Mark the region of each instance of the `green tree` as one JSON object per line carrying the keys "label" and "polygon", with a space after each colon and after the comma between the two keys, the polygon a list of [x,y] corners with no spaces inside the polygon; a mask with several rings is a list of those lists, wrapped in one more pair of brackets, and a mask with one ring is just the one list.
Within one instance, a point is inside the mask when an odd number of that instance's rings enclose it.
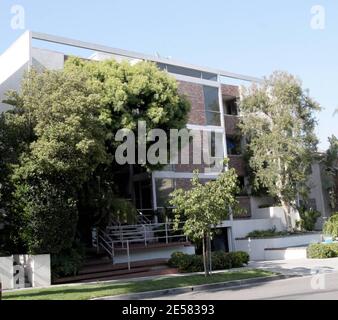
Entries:
{"label": "green tree", "polygon": [[323,168],[322,172],[323,180],[323,186],[327,191],[329,199],[331,209],[334,210],[337,206],[336,183],[336,179],[338,171],[338,138],[333,135],[329,140],[330,146],[323,158]]}
{"label": "green tree", "polygon": [[303,192],[305,198],[307,189],[306,184],[308,179],[310,166],[313,162],[317,148],[318,141],[315,132],[316,121],[314,115],[321,107],[303,90],[301,81],[293,76],[283,72],[276,72],[260,84],[247,88],[243,88],[240,106],[242,118],[240,126],[243,133],[247,138],[247,150],[250,155],[249,164],[254,174],[254,185],[255,189],[265,188],[269,194],[279,200],[284,210],[289,229],[292,230],[291,209],[299,192]]}
{"label": "green tree", "polygon": [[[142,62],[135,65],[113,61],[95,62],[85,61],[75,58],[69,58],[61,71],[28,72],[23,81],[20,92],[10,92],[6,102],[12,105],[14,109],[0,116],[0,207],[5,209],[9,227],[8,246],[14,251],[41,252],[71,252],[70,247],[79,233],[87,232],[91,226],[107,223],[113,214],[122,215],[121,203],[118,199],[120,195],[115,181],[117,172],[122,171],[114,162],[115,150],[118,145],[114,139],[117,131],[124,128],[136,130],[138,121],[145,121],[148,125],[147,129],[159,128],[167,131],[185,127],[190,106],[186,99],[179,95],[176,81],[166,73],[161,71],[152,63]],[[154,167],[145,162],[144,168],[149,170]]]}
{"label": "green tree", "polygon": [[178,229],[181,222],[184,222],[184,234],[194,241],[202,241],[203,245],[203,250],[204,264],[206,276],[210,275],[210,265],[211,249],[209,244],[215,227],[225,220],[238,205],[235,195],[239,192],[236,170],[231,169],[221,174],[217,180],[208,182],[204,184],[200,183],[198,172],[195,170],[195,175],[192,181],[192,186],[191,190],[178,189],[171,194],[170,204],[174,207],[175,219],[175,228]]}

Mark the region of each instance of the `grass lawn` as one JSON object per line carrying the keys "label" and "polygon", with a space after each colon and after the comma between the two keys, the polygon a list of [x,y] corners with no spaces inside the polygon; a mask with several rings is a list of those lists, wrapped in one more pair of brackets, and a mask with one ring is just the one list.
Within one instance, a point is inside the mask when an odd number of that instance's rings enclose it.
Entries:
{"label": "grass lawn", "polygon": [[93,284],[70,286],[53,287],[46,289],[40,289],[24,290],[6,293],[3,294],[3,300],[89,300],[95,298],[113,296],[126,294],[177,288],[200,285],[220,283],[229,281],[255,278],[273,276],[273,273],[260,270],[244,270],[237,272],[227,272],[215,274],[212,277],[206,278],[202,275],[175,277],[170,277],[152,280],[129,282],[121,282],[97,284]]}

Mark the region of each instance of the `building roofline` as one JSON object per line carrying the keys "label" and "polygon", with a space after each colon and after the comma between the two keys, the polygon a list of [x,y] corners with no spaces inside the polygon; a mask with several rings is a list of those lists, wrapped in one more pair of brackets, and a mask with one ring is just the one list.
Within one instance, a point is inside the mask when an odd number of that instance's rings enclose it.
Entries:
{"label": "building roofline", "polygon": [[152,56],[132,51],[125,50],[111,47],[77,40],[33,31],[27,31],[31,34],[31,39],[42,41],[85,49],[105,53],[118,55],[130,58],[138,59],[160,63],[172,65],[196,70],[204,72],[217,74],[218,76],[230,78],[244,81],[261,83],[263,79],[250,76],[229,72],[224,70],[198,66],[182,62],[169,59],[165,59]]}

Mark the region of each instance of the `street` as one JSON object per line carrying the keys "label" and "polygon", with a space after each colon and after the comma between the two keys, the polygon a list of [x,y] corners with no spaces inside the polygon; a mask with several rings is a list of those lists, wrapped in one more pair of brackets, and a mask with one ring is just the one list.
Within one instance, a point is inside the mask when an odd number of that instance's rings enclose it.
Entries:
{"label": "street", "polygon": [[338,272],[334,272],[312,276],[308,276],[300,278],[295,278],[268,283],[224,290],[214,290],[206,292],[199,292],[191,293],[175,296],[165,296],[155,300],[338,300]]}

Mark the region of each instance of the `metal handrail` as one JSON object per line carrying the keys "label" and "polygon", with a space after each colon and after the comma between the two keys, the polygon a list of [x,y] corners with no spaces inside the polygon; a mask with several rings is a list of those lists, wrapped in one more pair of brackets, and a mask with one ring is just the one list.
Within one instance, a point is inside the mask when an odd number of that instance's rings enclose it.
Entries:
{"label": "metal handrail", "polygon": [[101,230],[97,230],[97,246],[102,248],[110,255],[112,259],[115,257],[115,250],[126,250],[128,258],[128,268],[130,271],[130,253],[131,249],[130,245],[136,243],[144,243],[145,248],[151,243],[156,243],[163,239],[168,246],[170,240],[177,238],[178,239],[185,239],[186,242],[189,242],[188,236],[184,235],[182,224],[181,223],[177,229],[173,227],[174,223],[167,223],[163,223],[139,225],[131,225],[115,227],[108,227],[105,232]]}

